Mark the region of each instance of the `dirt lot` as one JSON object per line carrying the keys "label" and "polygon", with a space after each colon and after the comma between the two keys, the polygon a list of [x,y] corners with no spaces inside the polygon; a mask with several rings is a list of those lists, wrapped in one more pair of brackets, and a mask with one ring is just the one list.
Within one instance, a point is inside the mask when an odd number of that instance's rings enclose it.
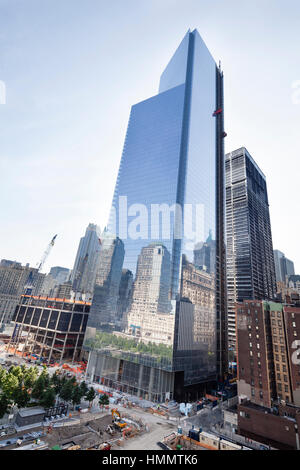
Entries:
{"label": "dirt lot", "polygon": [[[57,428],[53,428],[52,432],[45,437],[44,441],[47,442],[50,448],[56,445],[63,446],[71,441],[76,445],[80,445],[82,449],[85,449],[107,441],[112,439],[112,436],[105,431],[109,423],[112,424],[112,420],[111,415],[106,415],[94,420],[87,420],[78,425],[70,426],[65,426]],[[118,437],[120,433],[117,431],[114,437]]]}

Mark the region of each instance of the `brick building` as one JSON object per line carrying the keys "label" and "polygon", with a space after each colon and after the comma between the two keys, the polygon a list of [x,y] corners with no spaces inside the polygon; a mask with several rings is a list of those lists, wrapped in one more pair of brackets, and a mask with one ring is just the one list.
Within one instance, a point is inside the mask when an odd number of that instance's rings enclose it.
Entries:
{"label": "brick building", "polygon": [[261,441],[269,441],[271,445],[285,445],[292,448],[297,441],[300,407],[300,305],[296,304],[292,305],[272,302],[247,300],[236,305],[237,346],[239,411],[238,422],[239,433]]}

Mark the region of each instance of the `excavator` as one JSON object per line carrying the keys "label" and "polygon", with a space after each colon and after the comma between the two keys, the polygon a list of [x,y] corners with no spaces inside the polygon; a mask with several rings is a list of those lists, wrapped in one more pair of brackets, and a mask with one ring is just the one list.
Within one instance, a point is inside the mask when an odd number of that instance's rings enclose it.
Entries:
{"label": "excavator", "polygon": [[119,411],[115,408],[113,408],[111,412],[112,414],[112,418],[114,426],[118,429],[121,430],[127,426],[127,421],[126,423],[123,419],[122,421]]}

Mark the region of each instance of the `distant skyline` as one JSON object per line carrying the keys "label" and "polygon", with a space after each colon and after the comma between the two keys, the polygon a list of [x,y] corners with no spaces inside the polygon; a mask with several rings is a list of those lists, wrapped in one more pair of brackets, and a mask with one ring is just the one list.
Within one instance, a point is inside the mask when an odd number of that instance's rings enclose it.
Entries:
{"label": "distant skyline", "polygon": [[88,223],[95,223],[103,229],[107,223],[131,105],[159,93],[157,80],[187,29],[197,28],[217,62],[221,60],[224,72],[225,98],[226,153],[245,146],[266,176],[270,208],[273,245],[295,263],[295,272],[300,274],[299,223],[298,210],[300,162],[299,138],[300,116],[300,5],[298,0],[259,0],[255,1],[217,0],[213,4],[206,0],[115,0],[111,2],[100,0],[42,0],[0,0],[0,82],[5,84],[6,91],[5,104],[0,104],[0,148],[1,182],[0,187],[2,222],[0,232],[0,258],[10,259],[36,266],[52,237],[57,233],[58,237],[45,266],[44,273],[53,265],[72,268],[80,238]]}

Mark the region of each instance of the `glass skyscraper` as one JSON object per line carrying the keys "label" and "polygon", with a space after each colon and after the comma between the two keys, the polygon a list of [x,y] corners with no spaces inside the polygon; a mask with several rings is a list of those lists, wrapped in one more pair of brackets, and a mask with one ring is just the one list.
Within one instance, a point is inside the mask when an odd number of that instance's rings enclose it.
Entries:
{"label": "glass skyscraper", "polygon": [[294,275],[295,274],[293,261],[289,260],[285,256],[282,252],[278,250],[274,250],[274,260],[275,266],[276,282],[281,282],[285,283],[286,281],[286,276]]}
{"label": "glass skyscraper", "polygon": [[100,233],[100,229],[97,225],[90,223],[87,228],[84,237],[81,238],[77,252],[75,262],[70,277],[70,281],[72,285],[72,290],[77,293],[85,294],[87,300],[89,300],[93,294],[95,279],[98,267],[99,257],[101,246],[99,242]]}
{"label": "glass skyscraper", "polygon": [[[106,277],[97,277],[84,347],[90,352],[87,371],[88,377],[114,388],[156,401],[163,401],[168,398],[187,399],[221,376],[226,369],[227,359],[224,221],[225,204],[224,171],[223,76],[198,32],[194,30],[187,33],[161,76],[158,94],[132,107],[107,230],[104,234],[105,239],[110,238],[112,245],[122,247],[116,257],[120,262],[111,263],[102,247],[100,254],[100,266],[106,263]],[[123,300],[104,302],[105,292],[117,291],[116,285]],[[133,281],[125,289],[121,278]]]}
{"label": "glass skyscraper", "polygon": [[269,209],[267,188],[265,176],[249,153],[246,148],[240,148],[226,155],[225,159],[226,171],[226,221],[227,243],[227,280],[228,302],[228,339],[231,347],[235,348],[236,338],[235,311],[235,303],[253,299],[262,300],[274,300],[276,291],[275,270]]}

